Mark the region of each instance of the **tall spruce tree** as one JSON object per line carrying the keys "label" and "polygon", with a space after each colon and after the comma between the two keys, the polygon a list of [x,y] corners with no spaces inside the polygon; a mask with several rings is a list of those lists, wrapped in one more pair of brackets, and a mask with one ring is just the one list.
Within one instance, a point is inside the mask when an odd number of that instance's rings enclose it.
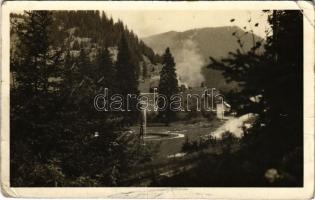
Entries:
{"label": "tall spruce tree", "polygon": [[[55,162],[52,163],[51,160],[58,160],[58,150],[61,140],[61,134],[62,130],[59,123],[58,106],[59,102],[58,98],[60,59],[60,52],[53,49],[52,45],[51,34],[52,16],[51,12],[45,11],[29,11],[24,13],[25,18],[23,22],[19,24],[17,32],[19,40],[17,47],[18,51],[16,56],[11,59],[16,59],[12,68],[12,72],[15,76],[16,86],[11,92],[11,108],[10,112],[11,121],[10,125],[11,147],[11,181],[12,186],[26,185],[56,185],[63,176]],[[53,173],[57,173],[55,177],[47,175],[47,173]]]}
{"label": "tall spruce tree", "polygon": [[107,47],[100,49],[97,58],[97,72],[96,77],[98,86],[103,88],[107,88],[110,90],[114,90],[115,74],[115,69],[112,60],[111,56],[107,48]]}
{"label": "tall spruce tree", "polygon": [[[177,93],[178,93],[178,82],[176,72],[174,59],[171,53],[169,48],[167,48],[163,56],[163,65],[162,69],[160,73],[160,77],[159,88],[158,87],[159,94],[165,95],[168,101],[166,109],[164,111],[160,111],[159,114],[160,118],[166,123],[168,123],[172,120],[173,120],[175,116],[175,112],[170,110],[170,100],[171,96]],[[158,101],[159,107],[163,107],[160,105],[164,103],[160,101],[159,103]]]}
{"label": "tall spruce tree", "polygon": [[137,85],[138,87],[138,82],[137,80],[138,78],[136,74],[136,68],[133,62],[132,63],[132,59],[128,43],[124,34],[121,38],[118,50],[117,60],[116,65],[117,73],[116,73],[119,90],[122,94],[126,94],[131,93],[137,94],[138,92]]}
{"label": "tall spruce tree", "polygon": [[136,107],[137,101],[135,98],[131,98],[127,104],[127,98],[126,98],[128,94],[134,95],[138,95],[139,93],[137,86],[138,88],[138,78],[136,72],[136,67],[134,63],[133,62],[131,54],[128,43],[126,39],[125,35],[122,35],[119,46],[118,51],[116,66],[116,77],[117,89],[119,93],[123,96],[123,106],[125,110],[122,114],[124,117],[124,123],[130,124],[133,121],[135,121],[131,119],[136,116],[138,112],[137,113]]}

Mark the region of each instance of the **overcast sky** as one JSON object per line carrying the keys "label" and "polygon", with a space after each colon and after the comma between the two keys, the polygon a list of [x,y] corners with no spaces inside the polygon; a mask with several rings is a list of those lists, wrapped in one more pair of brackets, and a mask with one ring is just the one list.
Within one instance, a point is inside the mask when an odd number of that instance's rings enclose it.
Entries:
{"label": "overcast sky", "polygon": [[[175,11],[165,10],[104,10],[108,16],[112,16],[115,21],[120,19],[127,25],[129,29],[133,30],[140,38],[152,35],[169,31],[183,31],[196,28],[208,27],[229,26],[235,25],[242,28],[245,26],[249,29],[251,24],[255,34],[265,38],[265,30],[269,28],[267,21],[267,15],[260,11],[222,11],[218,10],[214,11],[197,10],[191,11],[183,11],[177,10]],[[232,18],[236,19],[233,23],[229,22]],[[253,26],[255,23],[259,23],[258,27]],[[247,22],[251,17],[251,23]]]}

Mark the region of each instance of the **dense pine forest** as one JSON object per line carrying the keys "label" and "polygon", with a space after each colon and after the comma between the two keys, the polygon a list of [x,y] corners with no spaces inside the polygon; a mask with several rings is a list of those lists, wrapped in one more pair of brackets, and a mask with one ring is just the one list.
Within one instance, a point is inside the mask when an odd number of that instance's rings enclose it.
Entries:
{"label": "dense pine forest", "polygon": [[119,185],[119,180],[123,180],[122,176],[134,165],[146,157],[147,147],[138,146],[137,141],[129,141],[119,140],[119,134],[113,132],[138,121],[130,119],[137,117],[137,113],[98,113],[93,106],[93,99],[96,94],[103,91],[105,87],[110,88],[112,92],[138,94],[139,65],[144,55],[154,63],[160,58],[120,21],[115,23],[103,13],[96,11],[65,11],[59,12],[37,11],[28,11],[23,14],[11,14],[11,21],[11,132],[11,186],[72,186]]}

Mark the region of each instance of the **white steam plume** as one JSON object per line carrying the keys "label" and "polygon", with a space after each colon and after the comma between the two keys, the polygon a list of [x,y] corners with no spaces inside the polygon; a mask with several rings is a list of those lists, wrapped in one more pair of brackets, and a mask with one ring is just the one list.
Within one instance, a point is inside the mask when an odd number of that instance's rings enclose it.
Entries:
{"label": "white steam plume", "polygon": [[196,44],[197,43],[194,43],[192,39],[195,34],[194,34],[188,39],[187,39],[183,42],[183,46],[182,49],[177,51],[175,57],[174,55],[176,64],[178,78],[181,83],[186,83],[190,86],[197,87],[195,86],[200,86],[204,79],[203,75],[201,73],[202,68],[204,65],[204,61],[202,57],[199,53],[199,50]]}

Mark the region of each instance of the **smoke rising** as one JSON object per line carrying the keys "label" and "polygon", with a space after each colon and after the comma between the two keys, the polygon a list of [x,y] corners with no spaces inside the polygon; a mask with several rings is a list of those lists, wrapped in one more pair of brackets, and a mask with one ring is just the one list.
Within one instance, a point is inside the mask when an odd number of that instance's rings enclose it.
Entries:
{"label": "smoke rising", "polygon": [[204,77],[201,73],[202,67],[205,65],[204,60],[202,56],[200,55],[199,50],[195,42],[193,42],[192,38],[193,38],[195,34],[194,34],[184,41],[182,49],[178,50],[174,56],[176,64],[177,73],[179,81],[179,84],[183,84],[185,85],[187,84],[194,87],[199,86],[204,81]]}

